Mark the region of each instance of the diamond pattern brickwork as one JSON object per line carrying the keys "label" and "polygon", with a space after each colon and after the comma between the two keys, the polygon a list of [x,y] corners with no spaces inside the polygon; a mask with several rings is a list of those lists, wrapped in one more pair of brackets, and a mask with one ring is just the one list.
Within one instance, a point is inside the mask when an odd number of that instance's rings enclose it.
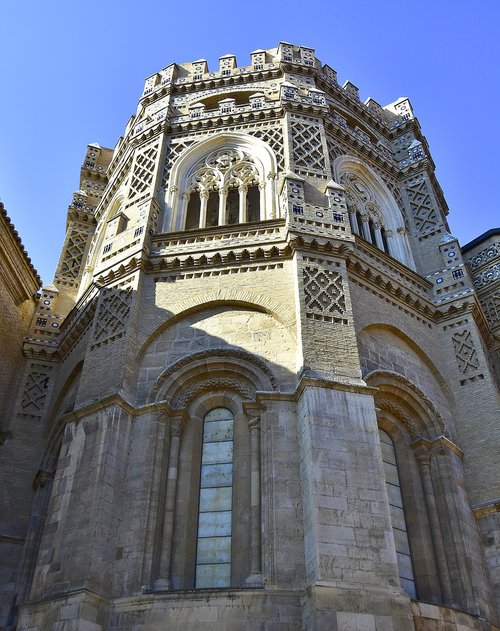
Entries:
{"label": "diamond pattern brickwork", "polygon": [[68,238],[63,261],[61,263],[60,275],[73,280],[77,278],[79,274],[86,245],[87,239],[87,234],[76,230],[72,230]]}
{"label": "diamond pattern brickwork", "polygon": [[155,141],[154,143],[146,147],[137,155],[132,175],[130,187],[130,193],[129,198],[133,199],[145,193],[151,186],[153,179],[155,167],[156,157],[158,150],[158,141]]}
{"label": "diamond pattern brickwork", "polygon": [[37,418],[41,418],[46,403],[52,367],[42,365],[34,364],[31,371],[27,376],[21,400],[21,414]]}
{"label": "diamond pattern brickwork", "polygon": [[457,361],[460,371],[463,375],[468,376],[477,371],[479,367],[479,360],[470,331],[464,330],[453,335],[452,339]]}
{"label": "diamond pattern brickwork", "polygon": [[313,174],[324,171],[325,167],[320,127],[311,119],[304,117],[294,117],[291,121],[291,127],[293,146],[293,157],[295,170]]}
{"label": "diamond pattern brickwork", "polygon": [[421,179],[407,185],[406,189],[416,228],[418,233],[421,234],[428,232],[436,228],[440,223],[439,215],[433,204],[426,180]]}
{"label": "diamond pattern brickwork", "polygon": [[305,301],[306,313],[323,317],[340,317],[345,315],[346,309],[345,298],[341,274],[332,270],[324,269],[315,265],[307,264],[303,270],[304,297]]}
{"label": "diamond pattern brickwork", "polygon": [[132,295],[131,289],[110,288],[105,290],[96,321],[96,327],[94,337],[94,345],[103,343],[107,343],[121,336],[125,333],[130,312],[130,308]]}

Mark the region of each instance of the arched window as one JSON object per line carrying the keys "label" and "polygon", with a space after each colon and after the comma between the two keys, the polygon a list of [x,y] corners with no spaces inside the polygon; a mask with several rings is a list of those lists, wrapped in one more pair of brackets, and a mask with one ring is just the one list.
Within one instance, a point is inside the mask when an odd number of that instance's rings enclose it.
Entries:
{"label": "arched window", "polygon": [[276,186],[277,170],[276,156],[267,143],[250,135],[232,132],[222,133],[197,143],[182,153],[171,168],[165,203],[162,229],[166,232],[179,230],[202,229],[214,226],[241,224],[275,218],[278,211],[278,202]]}
{"label": "arched window", "polygon": [[[357,214],[358,234],[365,239],[411,268],[416,269],[408,241],[408,237],[402,212],[394,196],[385,183],[368,165],[356,157],[344,155],[336,158],[332,166],[332,175],[334,180],[343,186],[352,205],[359,209],[359,217]],[[368,222],[367,226],[363,224],[362,219]]]}
{"label": "arched window", "polygon": [[186,194],[189,200],[186,211],[185,229],[203,228],[212,226],[243,223],[257,221],[261,218],[260,208],[261,204],[259,187],[260,177],[259,171],[252,156],[239,148],[228,148],[209,153],[194,165],[187,181],[187,189]]}
{"label": "arched window", "polygon": [[205,416],[203,424],[202,451],[198,519],[195,588],[222,587],[229,587],[231,583],[232,506],[233,468],[233,431],[234,419],[232,413],[227,408],[215,408]]}
{"label": "arched window", "polygon": [[384,430],[379,429],[379,433],[386,486],[389,501],[391,520],[397,557],[400,581],[403,588],[412,598],[416,598],[416,592],[412,561],[402,498],[400,481],[394,446],[392,439]]}

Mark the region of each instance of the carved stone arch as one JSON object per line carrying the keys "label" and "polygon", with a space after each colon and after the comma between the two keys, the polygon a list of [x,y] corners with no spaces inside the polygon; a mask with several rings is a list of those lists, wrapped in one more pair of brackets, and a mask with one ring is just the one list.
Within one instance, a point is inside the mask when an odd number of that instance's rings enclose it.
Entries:
{"label": "carved stone arch", "polygon": [[410,268],[415,269],[415,265],[409,244],[407,241],[404,217],[393,195],[383,180],[370,167],[357,157],[349,155],[342,155],[335,159],[332,165],[332,176],[334,180],[340,183],[352,192],[353,188],[346,184],[346,178],[360,181],[361,187],[366,190],[365,194],[353,195],[361,200],[362,206],[366,208],[366,203],[374,202],[381,211],[383,227],[392,234],[391,241],[391,254]]}
{"label": "carved stone arch", "polygon": [[148,403],[167,401],[172,408],[184,408],[199,394],[211,390],[228,390],[238,392],[244,399],[249,400],[254,399],[256,391],[279,391],[279,381],[265,362],[241,349],[213,348],[208,350],[195,353],[179,360],[165,369],[157,379],[148,396]]}
{"label": "carved stone arch", "polygon": [[138,358],[142,357],[155,338],[165,330],[195,312],[208,310],[214,307],[245,307],[251,310],[267,314],[275,318],[285,327],[295,341],[295,330],[296,326],[295,313],[290,307],[276,300],[269,296],[248,291],[241,291],[229,289],[208,291],[208,292],[185,300],[181,300],[171,305],[170,317],[151,333],[143,343],[139,352]]}
{"label": "carved stone arch", "polygon": [[364,377],[367,384],[379,390],[375,395],[375,403],[377,407],[390,413],[404,425],[412,440],[422,437],[432,439],[443,435],[449,437],[449,432],[442,416],[430,398],[426,396],[419,387],[405,377],[395,372],[382,370],[375,370]]}
{"label": "carved stone arch", "polygon": [[276,216],[277,202],[277,195],[275,183],[275,176],[277,172],[277,159],[271,147],[264,141],[248,134],[237,132],[229,132],[213,135],[198,142],[186,149],[174,163],[171,169],[168,188],[166,195],[163,231],[167,232],[182,229],[185,221],[182,199],[183,194],[189,189],[192,168],[210,154],[224,149],[229,150],[240,151],[251,156],[257,170],[260,183],[269,183],[263,189],[264,208],[262,210],[264,219],[271,219]]}

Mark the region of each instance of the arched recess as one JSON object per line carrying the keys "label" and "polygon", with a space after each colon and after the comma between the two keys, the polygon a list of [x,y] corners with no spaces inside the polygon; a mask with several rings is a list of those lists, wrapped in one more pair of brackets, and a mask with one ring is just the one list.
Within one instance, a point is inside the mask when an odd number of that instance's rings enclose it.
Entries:
{"label": "arched recess", "polygon": [[165,319],[163,314],[163,321],[147,338],[143,343],[138,354],[138,358],[142,357],[155,338],[168,328],[194,313],[204,311],[216,307],[243,307],[258,312],[270,315],[287,328],[292,338],[296,340],[296,315],[291,305],[284,304],[267,295],[246,291],[225,289],[208,291],[202,294],[183,300],[176,301],[175,304],[170,305],[169,317]]}
{"label": "arched recess", "polygon": [[[260,440],[252,440],[250,432],[257,431],[260,421],[249,417],[244,408],[244,403],[251,404],[259,390],[273,391],[278,389],[277,380],[263,361],[249,354],[228,349],[212,349],[208,352],[198,353],[174,363],[164,371],[151,391],[150,402],[167,402],[171,421],[168,472],[163,473],[167,483],[159,509],[156,561],[153,570],[152,583],[172,589],[191,589],[197,587],[195,580],[197,561],[196,543],[197,539],[199,510],[203,485],[202,461],[204,419],[214,410],[227,409],[234,422],[232,433],[233,453],[230,487],[232,491],[230,508],[226,506],[226,513],[231,513],[229,527],[231,535],[230,582],[224,586],[241,588],[247,586],[250,576],[254,582],[260,566],[261,554],[260,491],[260,467],[256,466],[260,459]],[[254,504],[252,498],[259,498],[259,507]],[[175,418],[183,418],[181,423],[174,423]]]}
{"label": "arched recess", "polygon": [[350,201],[349,210],[354,231],[373,243],[382,250],[388,249],[388,253],[412,269],[416,269],[408,238],[409,237],[400,208],[389,189],[378,175],[356,156],[343,155],[336,158],[332,166],[333,178],[345,187]]}
{"label": "arched recess", "polygon": [[[210,182],[204,182],[202,175],[197,189],[207,194],[212,190],[225,195],[233,177],[230,171],[231,167],[228,161],[235,160],[242,164],[246,164],[253,173],[251,180],[241,179],[240,188],[245,186],[250,182],[256,182],[260,191],[260,219],[271,219],[276,217],[278,207],[276,186],[277,162],[274,153],[267,143],[252,136],[236,132],[218,134],[197,143],[185,151],[175,162],[170,173],[169,184],[165,200],[165,208],[162,232],[181,230],[185,228],[190,193],[194,190],[192,178],[206,158],[210,162],[205,166],[211,175]],[[221,202],[220,223],[229,223],[223,220],[225,201]]]}
{"label": "arched recess", "polygon": [[[418,446],[423,442],[428,445],[449,435],[442,416],[433,401],[423,393],[419,387],[400,374],[385,370],[375,370],[364,377],[367,384],[376,389],[374,396],[379,429],[391,440],[395,461],[391,467],[390,457],[383,456],[392,450],[381,437],[381,448],[396,549],[402,586],[414,597],[427,602],[451,604],[450,578],[443,540],[442,523],[436,507],[436,499],[431,479],[430,450]],[[409,578],[402,567],[412,564],[413,576]],[[398,492],[395,488],[395,477],[399,478],[400,504],[397,499]],[[409,546],[405,555],[404,546]],[[403,533],[406,525],[407,536]],[[396,474],[389,469],[397,470]]]}
{"label": "arched recess", "polygon": [[[375,322],[367,325],[357,332],[358,345],[364,378],[368,374],[376,370],[384,370],[398,374],[415,384],[418,380],[409,376],[410,372],[420,371],[418,382],[422,393],[434,399],[437,405],[445,406],[449,410],[454,406],[454,396],[449,384],[435,363],[423,349],[411,338],[400,329],[390,324],[379,322]],[[400,354],[398,360],[392,359],[391,354]],[[370,358],[370,351],[375,354],[375,358]],[[454,435],[454,429],[452,424],[449,429]],[[441,413],[445,414],[444,408]]]}

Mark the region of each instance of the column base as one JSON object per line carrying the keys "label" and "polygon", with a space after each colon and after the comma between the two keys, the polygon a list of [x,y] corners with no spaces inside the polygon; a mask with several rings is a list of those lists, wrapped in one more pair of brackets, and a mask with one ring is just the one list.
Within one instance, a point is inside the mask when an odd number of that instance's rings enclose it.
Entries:
{"label": "column base", "polygon": [[251,574],[245,581],[245,585],[248,587],[262,587],[262,577],[261,573],[254,573],[256,574]]}

